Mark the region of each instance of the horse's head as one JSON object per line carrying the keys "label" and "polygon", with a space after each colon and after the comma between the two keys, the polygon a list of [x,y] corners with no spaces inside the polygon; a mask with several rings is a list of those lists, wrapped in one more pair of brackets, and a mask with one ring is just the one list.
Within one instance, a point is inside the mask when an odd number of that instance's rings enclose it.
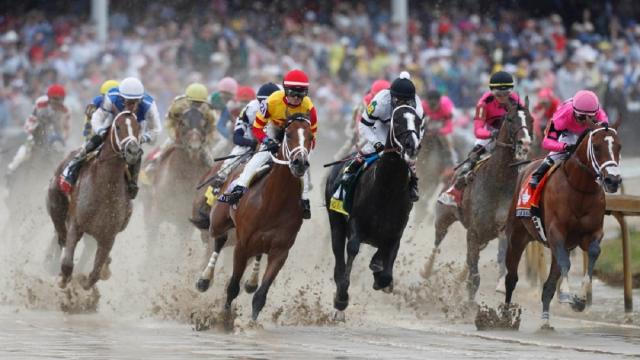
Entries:
{"label": "horse's head", "polygon": [[525,104],[524,108],[516,104],[510,104],[504,118],[497,140],[497,145],[509,147],[513,150],[515,161],[521,161],[526,160],[530,152],[532,140],[531,136],[533,125],[533,119],[529,110],[529,102],[528,97],[525,97]]}
{"label": "horse's head", "polygon": [[142,151],[139,140],[140,128],[135,113],[128,111],[123,111],[116,115],[110,130],[109,139],[110,144],[114,152],[120,155],[130,165],[137,163],[142,155]]}
{"label": "horse's head", "polygon": [[387,147],[394,148],[398,150],[406,160],[415,160],[420,148],[421,132],[422,120],[417,114],[416,109],[408,105],[402,105],[395,108],[392,113],[391,120],[389,137],[387,143]]}
{"label": "horse's head", "polygon": [[621,144],[616,130],[606,125],[592,125],[581,137],[575,154],[583,164],[592,168],[598,181],[600,181],[605,191],[611,193],[617,192],[619,186],[622,181],[619,168]]}
{"label": "horse's head", "polygon": [[313,135],[311,129],[311,122],[308,114],[296,113],[289,116],[284,131],[284,139],[279,152],[279,156],[280,160],[285,160],[280,163],[288,165],[293,175],[297,177],[302,177],[310,166],[309,161],[309,156],[313,140]]}
{"label": "horse's head", "polygon": [[182,135],[183,143],[191,153],[195,153],[200,150],[204,142],[205,134],[206,120],[203,113],[198,109],[197,104],[199,103],[194,103],[188,110],[184,112],[183,117]]}

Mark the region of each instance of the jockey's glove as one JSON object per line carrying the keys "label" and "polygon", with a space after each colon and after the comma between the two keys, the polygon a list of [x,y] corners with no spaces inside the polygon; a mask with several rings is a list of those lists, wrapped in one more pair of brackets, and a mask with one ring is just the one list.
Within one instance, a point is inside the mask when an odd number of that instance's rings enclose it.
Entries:
{"label": "jockey's glove", "polygon": [[498,137],[500,130],[501,129],[494,129],[492,130],[491,131],[491,138],[496,139]]}
{"label": "jockey's glove", "polygon": [[373,146],[375,151],[378,153],[382,152],[384,149],[384,144],[383,144],[380,142],[376,142]]}
{"label": "jockey's glove", "polygon": [[146,133],[142,135],[141,140],[141,144],[148,143],[152,142],[151,141],[151,136],[147,133]]}
{"label": "jockey's glove", "polygon": [[102,128],[97,131],[97,135],[98,135],[103,138],[105,138],[107,134],[108,130],[108,128]]}
{"label": "jockey's glove", "polygon": [[565,144],[564,147],[564,151],[566,151],[570,153],[574,152],[576,148],[576,145],[569,144]]}
{"label": "jockey's glove", "polygon": [[263,145],[264,145],[266,149],[268,149],[272,151],[276,150],[280,147],[279,146],[278,142],[268,137],[263,140]]}

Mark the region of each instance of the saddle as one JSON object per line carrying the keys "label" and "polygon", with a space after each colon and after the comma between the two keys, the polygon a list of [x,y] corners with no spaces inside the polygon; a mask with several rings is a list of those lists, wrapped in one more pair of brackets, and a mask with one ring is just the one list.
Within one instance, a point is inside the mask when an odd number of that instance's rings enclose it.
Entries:
{"label": "saddle", "polygon": [[529,183],[532,176],[533,172],[528,175],[521,185],[516,206],[516,211],[515,216],[518,218],[530,218],[538,236],[538,240],[546,244],[546,238],[539,207],[539,202],[547,181],[559,166],[560,162],[558,162],[549,169],[540,181],[536,188],[532,189]]}
{"label": "saddle", "polygon": [[[346,179],[341,180],[337,185],[330,200],[329,209],[336,212],[349,216],[352,207],[355,190],[358,180],[361,176],[375,161],[380,157],[376,154],[365,159],[365,163],[358,169],[356,173]],[[342,173],[346,172],[346,166]]]}
{"label": "saddle", "polygon": [[[207,188],[204,195],[207,203],[210,207],[217,201],[228,203],[228,198],[224,195],[229,192],[237,185],[237,178],[232,181],[228,183],[224,190],[220,195],[215,194],[212,186],[210,184]],[[248,188],[249,188],[267,175],[271,171],[273,163],[270,159],[269,162],[259,168],[255,174],[251,179],[249,183]]]}

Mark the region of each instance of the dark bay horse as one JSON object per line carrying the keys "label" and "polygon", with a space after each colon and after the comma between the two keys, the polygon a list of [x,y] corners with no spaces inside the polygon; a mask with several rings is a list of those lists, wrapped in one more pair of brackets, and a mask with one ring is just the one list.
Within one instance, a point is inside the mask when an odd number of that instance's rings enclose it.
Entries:
{"label": "dark bay horse", "polygon": [[139,139],[139,125],[135,114],[126,110],[116,115],[111,126],[104,144],[95,158],[89,161],[81,168],[76,186],[69,198],[59,189],[56,180],[73,154],[69,155],[66,160],[59,165],[49,185],[47,200],[47,210],[54,224],[60,246],[65,247],[58,284],[63,289],[70,280],[74,266],[73,261],[75,249],[78,242],[85,233],[94,237],[98,245],[93,268],[86,282],[82,284],[83,288],[90,289],[102,275],[103,279],[108,271],[109,255],[117,234],[125,229],[132,212],[132,206],[127,190],[128,165],[135,164],[142,155]]}
{"label": "dark bay horse", "polygon": [[[616,130],[607,126],[594,125],[579,138],[575,152],[551,175],[542,191],[539,206],[546,241],[545,245],[551,249],[552,261],[548,277],[543,287],[542,299],[543,307],[542,314],[543,328],[549,328],[549,306],[556,290],[557,281],[561,279],[559,298],[560,303],[569,303],[576,312],[584,310],[587,299],[587,292],[591,285],[593,269],[600,252],[600,242],[603,236],[603,223],[605,211],[605,192],[615,193],[621,181],[619,166],[621,144]],[[506,261],[507,269],[505,302],[509,304],[518,279],[517,270],[522,253],[528,242],[534,239],[543,241],[530,218],[516,218],[515,210],[520,192],[516,192],[511,205],[506,231],[509,242]],[[572,294],[569,287],[568,273],[571,265],[569,251],[577,247],[588,253],[588,266],[579,295]],[[528,180],[529,176],[539,165],[539,161],[529,165],[519,178],[518,185]]]}
{"label": "dark bay horse", "polygon": [[208,125],[203,114],[194,108],[184,114],[181,124],[176,127],[176,142],[165,151],[154,170],[152,176],[152,184],[149,193],[144,198],[145,208],[145,223],[149,241],[154,242],[157,238],[160,224],[165,221],[174,224],[178,229],[178,234],[187,235],[192,233],[188,219],[191,212],[191,197],[199,179],[208,169],[207,157],[205,148],[206,144],[205,139]]}
{"label": "dark bay horse", "polygon": [[[349,217],[329,209],[330,200],[341,178],[344,165],[334,167],[327,179],[325,190],[325,198],[331,229],[332,246],[335,259],[334,278],[337,289],[334,299],[334,306],[337,311],[335,317],[339,320],[344,320],[344,311],[348,305],[349,299],[348,291],[352,265],[362,243],[368,244],[378,249],[371,261],[370,266],[374,278],[373,289],[378,290],[392,291],[393,283],[393,267],[400,243],[412,206],[409,196],[410,169],[406,160],[415,161],[420,145],[422,120],[418,116],[414,108],[405,105],[397,108],[393,112],[384,152],[376,162],[360,176],[354,191],[353,205]],[[348,259],[345,264],[345,246]]]}
{"label": "dark bay horse", "polygon": [[[269,173],[252,184],[236,206],[230,207],[228,203],[216,202],[210,213],[210,233],[216,243],[211,259],[214,263],[219,253],[227,240],[229,230],[235,227],[236,235],[236,244],[234,249],[233,272],[227,288],[226,311],[230,311],[232,302],[239,294],[240,282],[250,257],[256,257],[259,265],[259,259],[262,254],[268,254],[268,263],[260,285],[252,300],[252,319],[256,320],[266,301],[267,292],[286,260],[302,224],[302,205],[301,200],[302,178],[309,167],[309,156],[313,138],[310,121],[307,114],[298,113],[290,115],[284,129],[284,138],[276,156],[272,156],[273,167]],[[209,286],[209,279],[201,276],[196,286],[201,292]],[[242,169],[238,168],[230,174],[227,182],[235,180]]]}
{"label": "dark bay horse", "polygon": [[[439,251],[439,246],[446,235],[449,227],[456,221],[460,221],[467,231],[467,253],[466,262],[468,273],[467,287],[470,301],[474,301],[480,282],[478,264],[480,251],[492,240],[504,231],[509,207],[515,188],[518,172],[518,167],[512,165],[516,162],[525,160],[528,156],[531,138],[532,119],[528,109],[528,99],[525,99],[525,109],[515,104],[510,104],[502,122],[491,157],[477,171],[474,179],[464,190],[461,208],[445,205],[439,202],[436,205],[435,234],[435,245],[432,256],[429,262],[432,266],[435,256]],[[431,272],[425,268],[426,273]]]}

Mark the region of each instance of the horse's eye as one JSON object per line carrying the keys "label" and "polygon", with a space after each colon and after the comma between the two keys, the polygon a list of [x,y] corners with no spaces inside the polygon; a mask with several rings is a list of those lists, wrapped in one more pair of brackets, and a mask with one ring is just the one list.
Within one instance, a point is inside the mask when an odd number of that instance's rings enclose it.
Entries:
{"label": "horse's eye", "polygon": [[116,130],[120,130],[120,126],[118,125],[116,125]]}

